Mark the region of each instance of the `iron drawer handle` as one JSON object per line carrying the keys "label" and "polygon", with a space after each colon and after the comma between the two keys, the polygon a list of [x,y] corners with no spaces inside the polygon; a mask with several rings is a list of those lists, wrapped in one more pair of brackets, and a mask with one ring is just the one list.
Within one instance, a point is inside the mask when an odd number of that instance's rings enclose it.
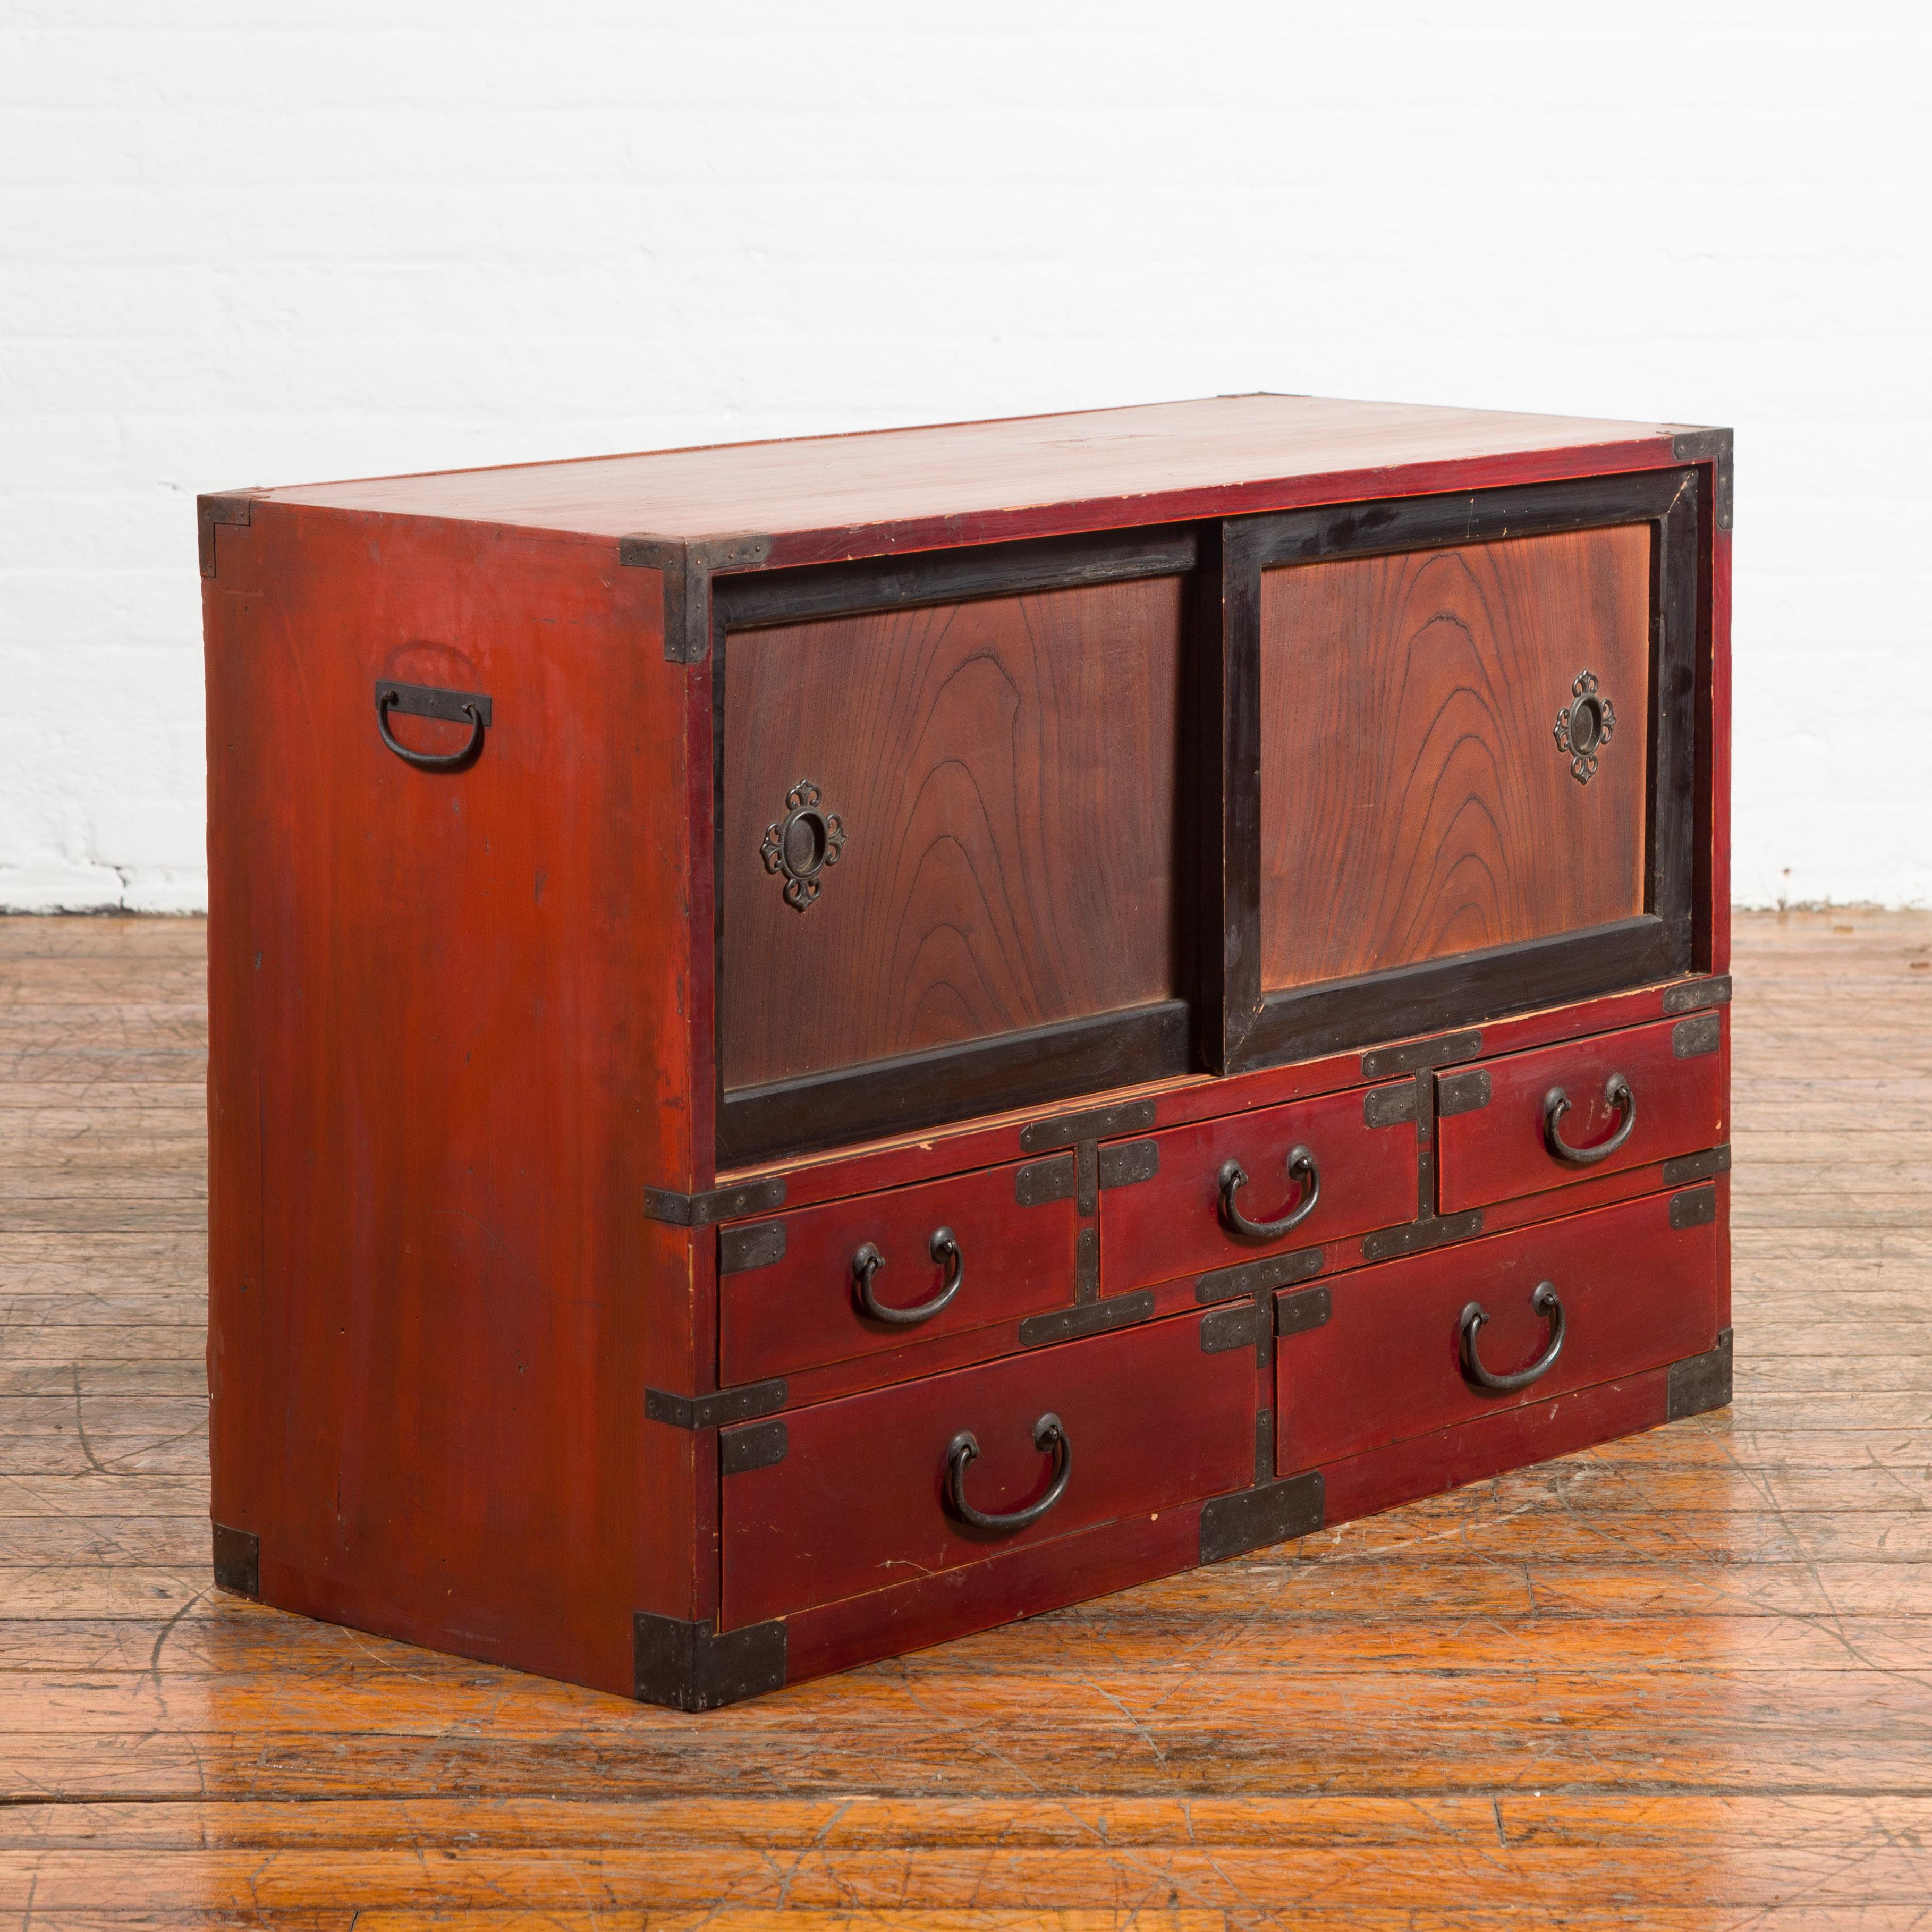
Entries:
{"label": "iron drawer handle", "polygon": [[471,722],[472,734],[469,742],[455,753],[434,754],[412,751],[397,740],[388,725],[388,713],[400,703],[401,694],[394,686],[379,687],[376,695],[380,734],[386,746],[405,762],[417,769],[431,771],[452,771],[468,764],[481,751],[485,733],[485,720],[477,704],[466,699],[460,704],[460,712]]}
{"label": "iron drawer handle", "polygon": [[866,1243],[854,1255],[853,1269],[863,1312],[873,1319],[896,1325],[914,1325],[928,1320],[944,1310],[956,1298],[963,1284],[963,1256],[956,1237],[950,1228],[941,1227],[932,1234],[928,1250],[934,1261],[945,1262],[947,1271],[946,1283],[938,1294],[923,1303],[900,1309],[879,1303],[873,1292],[873,1278],[885,1263],[885,1257],[875,1244]]}
{"label": "iron drawer handle", "polygon": [[953,1512],[968,1525],[983,1530],[1006,1533],[1023,1528],[1044,1516],[1064,1496],[1070,1475],[1071,1447],[1058,1414],[1048,1412],[1035,1424],[1032,1438],[1036,1448],[1052,1450],[1054,1473],[1048,1490],[1036,1502],[1016,1511],[1002,1514],[982,1512],[968,1502],[964,1492],[966,1470],[981,1452],[976,1438],[970,1431],[962,1430],[953,1437],[947,1448],[947,1500]]}
{"label": "iron drawer handle", "polygon": [[1636,1118],[1636,1105],[1633,1091],[1623,1076],[1612,1072],[1606,1080],[1604,1090],[1606,1100],[1620,1112],[1622,1118],[1615,1132],[1607,1139],[1588,1148],[1573,1146],[1562,1140],[1559,1126],[1561,1118],[1572,1104],[1562,1087],[1552,1088],[1544,1102],[1544,1137],[1548,1151],[1558,1161],[1573,1166],[1588,1166],[1601,1161],[1625,1144],[1634,1128]]}
{"label": "iron drawer handle", "polygon": [[1551,1323],[1550,1341],[1543,1354],[1529,1366],[1515,1373],[1498,1376],[1489,1372],[1480,1361],[1477,1345],[1478,1330],[1490,1317],[1480,1304],[1472,1301],[1466,1305],[1460,1318],[1460,1352],[1465,1374],[1482,1388],[1499,1393],[1516,1391],[1532,1384],[1556,1364],[1564,1340],[1564,1311],[1552,1283],[1546,1280],[1539,1284],[1532,1295],[1532,1308]]}
{"label": "iron drawer handle", "polygon": [[1230,1160],[1222,1166],[1217,1176],[1223,1217],[1234,1231],[1250,1239],[1270,1240],[1285,1235],[1300,1225],[1315,1209],[1319,1198],[1320,1178],[1314,1156],[1305,1145],[1296,1145],[1288,1152],[1286,1166],[1290,1177],[1304,1181],[1306,1190],[1299,1204],[1286,1216],[1272,1222],[1255,1222],[1244,1215],[1235,1198],[1236,1192],[1250,1178],[1238,1160]]}

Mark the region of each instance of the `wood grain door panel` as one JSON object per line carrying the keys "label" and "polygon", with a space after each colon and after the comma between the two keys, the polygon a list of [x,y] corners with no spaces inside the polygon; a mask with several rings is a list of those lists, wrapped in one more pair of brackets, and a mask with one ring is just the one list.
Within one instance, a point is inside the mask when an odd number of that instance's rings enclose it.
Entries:
{"label": "wood grain door panel", "polygon": [[[1174,861],[1182,580],[1172,575],[833,617],[734,633],[728,640],[724,696],[719,1045],[724,1088],[743,1090],[1148,1004],[1175,994],[1180,940]],[[814,903],[795,910],[760,856],[767,827],[783,818],[789,788],[808,778],[841,819],[847,840]]]}
{"label": "wood grain door panel", "polygon": [[[1276,1353],[1276,1459],[1283,1475],[1694,1355],[1712,1347],[1720,1322],[1723,1218],[1717,1214],[1678,1227],[1670,1195],[1659,1194],[1534,1227],[1364,1268],[1329,1283],[1328,1319],[1278,1339]],[[1564,1345],[1550,1370],[1525,1389],[1497,1394],[1477,1386],[1463,1371],[1460,1317],[1472,1300],[1488,1315],[1478,1336],[1478,1360],[1493,1373],[1514,1374],[1534,1364],[1549,1344],[1550,1323],[1531,1306],[1535,1288],[1546,1280],[1556,1290],[1564,1314]]]}
{"label": "wood grain door panel", "polygon": [[[1646,909],[1652,526],[1631,524],[1271,568],[1262,573],[1261,594],[1261,975],[1264,991],[1341,980],[1612,923]],[[1552,728],[1583,672],[1594,672],[1616,718],[1592,776],[1578,783]]]}
{"label": "wood grain door panel", "polygon": [[[1192,1312],[791,1412],[781,1418],[786,1436],[780,1460],[731,1472],[734,1442],[770,1422],[722,1431],[723,1628],[748,1624],[958,1568],[1103,1522],[1152,1512],[1249,1486],[1253,1480],[1256,1368],[1252,1346],[1205,1352],[1201,1315]],[[947,1502],[948,1448],[958,1431],[971,1431],[980,1450],[967,1474],[966,1500],[984,1513],[1012,1513],[1040,1498],[1052,1478],[1052,1460],[1034,1442],[1036,1424],[1048,1412],[1060,1418],[1070,1448],[1071,1469],[1060,1502],[1032,1526],[1004,1534],[974,1528],[952,1514]]]}

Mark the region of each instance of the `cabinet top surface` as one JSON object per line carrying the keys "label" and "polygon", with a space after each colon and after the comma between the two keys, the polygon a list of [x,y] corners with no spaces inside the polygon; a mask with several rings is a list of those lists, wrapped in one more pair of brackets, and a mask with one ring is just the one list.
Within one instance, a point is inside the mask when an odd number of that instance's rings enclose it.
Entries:
{"label": "cabinet top surface", "polygon": [[1072,413],[296,486],[253,493],[291,505],[464,520],[608,538],[630,536],[697,541],[752,532],[776,538],[896,526],[911,544],[974,542],[1042,528],[1166,520],[1383,494],[1397,494],[1510,481],[1534,466],[1547,476],[1670,461],[1671,425],[1259,394]]}

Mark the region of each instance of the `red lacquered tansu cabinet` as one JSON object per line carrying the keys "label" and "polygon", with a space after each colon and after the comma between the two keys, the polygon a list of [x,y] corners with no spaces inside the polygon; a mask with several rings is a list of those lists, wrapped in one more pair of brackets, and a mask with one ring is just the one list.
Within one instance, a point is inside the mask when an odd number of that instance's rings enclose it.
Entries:
{"label": "red lacquered tansu cabinet", "polygon": [[1726,431],[1267,397],[236,494],[202,498],[212,857],[212,1451],[217,1579],[273,1605],[686,1709],[704,1708],[1282,1540],[1729,1401],[1727,837],[1731,440]]}

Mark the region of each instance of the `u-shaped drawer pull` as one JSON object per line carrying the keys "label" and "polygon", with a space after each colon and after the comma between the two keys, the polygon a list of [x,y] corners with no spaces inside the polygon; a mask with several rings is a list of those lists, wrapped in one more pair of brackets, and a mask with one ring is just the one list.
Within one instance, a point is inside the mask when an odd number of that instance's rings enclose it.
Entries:
{"label": "u-shaped drawer pull", "polygon": [[1048,1489],[1035,1502],[1012,1512],[1001,1514],[981,1512],[968,1501],[964,1491],[966,1471],[981,1453],[976,1438],[969,1431],[962,1430],[953,1436],[947,1448],[946,1498],[950,1508],[959,1519],[971,1526],[988,1532],[1006,1533],[1019,1530],[1041,1519],[1059,1502],[1066,1490],[1071,1472],[1070,1444],[1059,1416],[1050,1412],[1039,1418],[1032,1434],[1036,1448],[1052,1452],[1054,1472]]}
{"label": "u-shaped drawer pull", "polygon": [[886,1258],[877,1244],[867,1241],[853,1257],[853,1273],[863,1312],[872,1319],[893,1325],[908,1326],[922,1323],[937,1316],[953,1301],[963,1284],[963,1255],[957,1238],[950,1227],[942,1226],[932,1232],[928,1249],[933,1260],[944,1263],[947,1274],[942,1290],[926,1301],[905,1307],[896,1307],[879,1302],[874,1292],[873,1281]]}
{"label": "u-shaped drawer pull", "polygon": [[1301,1183],[1304,1191],[1297,1206],[1286,1216],[1270,1222],[1253,1221],[1242,1211],[1236,1197],[1240,1189],[1248,1184],[1249,1177],[1238,1160],[1224,1162],[1217,1175],[1222,1216],[1231,1229],[1250,1240],[1274,1240],[1286,1235],[1302,1224],[1313,1211],[1319,1199],[1320,1174],[1314,1157],[1307,1146],[1298,1144],[1289,1150],[1286,1162],[1290,1178]]}
{"label": "u-shaped drawer pull", "polygon": [[1562,1305],[1551,1282],[1546,1280],[1539,1284],[1532,1295],[1532,1308],[1550,1324],[1550,1338],[1543,1354],[1525,1370],[1500,1376],[1485,1368],[1478,1352],[1478,1334],[1490,1317],[1480,1303],[1472,1300],[1464,1306],[1460,1320],[1460,1352],[1464,1373],[1480,1388],[1496,1393],[1514,1392],[1528,1388],[1548,1372],[1557,1361],[1564,1341],[1565,1322]]}
{"label": "u-shaped drawer pull", "polygon": [[1561,1118],[1572,1106],[1567,1093],[1561,1085],[1552,1088],[1544,1096],[1543,1138],[1552,1157],[1568,1166],[1588,1166],[1600,1162],[1621,1148],[1628,1139],[1636,1123],[1636,1109],[1633,1089],[1622,1074],[1612,1072],[1606,1081],[1604,1091],[1606,1101],[1618,1112],[1622,1118],[1614,1132],[1604,1140],[1588,1147],[1571,1145],[1563,1139],[1560,1130]]}

